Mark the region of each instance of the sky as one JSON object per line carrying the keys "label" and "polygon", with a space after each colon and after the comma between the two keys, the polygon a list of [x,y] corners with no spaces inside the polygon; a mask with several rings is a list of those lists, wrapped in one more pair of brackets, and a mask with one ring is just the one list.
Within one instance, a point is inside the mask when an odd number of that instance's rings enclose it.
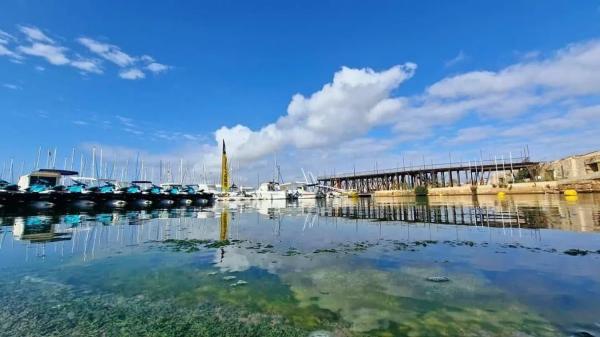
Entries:
{"label": "sky", "polygon": [[160,163],[174,172],[183,160],[186,177],[217,179],[220,162],[220,142],[226,140],[235,182],[251,185],[273,177],[276,160],[285,181],[303,179],[301,169],[317,175],[438,163],[521,156],[526,145],[533,160],[550,160],[600,149],[600,0],[478,1],[150,1],[59,1],[5,0],[0,6],[0,110],[2,137],[0,148],[1,175],[6,179],[11,159],[15,174],[32,168],[41,147],[40,166],[69,167],[89,169],[92,153],[102,151],[105,174],[114,175],[119,169],[131,178],[156,177]]}

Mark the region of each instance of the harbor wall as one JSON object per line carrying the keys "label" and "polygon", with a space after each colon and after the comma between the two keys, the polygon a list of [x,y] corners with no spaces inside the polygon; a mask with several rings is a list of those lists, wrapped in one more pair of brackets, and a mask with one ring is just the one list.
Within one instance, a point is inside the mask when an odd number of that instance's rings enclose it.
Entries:
{"label": "harbor wall", "polygon": [[[568,189],[573,189],[580,193],[600,192],[600,180],[577,180],[575,181],[553,181],[531,182],[509,184],[505,187],[499,187],[492,185],[477,185],[479,186],[466,185],[450,187],[432,188],[428,188],[428,196],[460,196],[483,195],[495,195],[501,192],[507,195],[530,194],[558,194],[563,192]],[[414,190],[384,190],[372,193],[376,197],[392,197],[415,196]]]}

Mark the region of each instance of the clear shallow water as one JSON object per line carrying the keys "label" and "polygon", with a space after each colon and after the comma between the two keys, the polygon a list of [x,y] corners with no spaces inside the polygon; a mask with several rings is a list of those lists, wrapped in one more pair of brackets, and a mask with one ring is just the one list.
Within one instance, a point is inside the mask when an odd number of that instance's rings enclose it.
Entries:
{"label": "clear shallow water", "polygon": [[54,214],[11,214],[8,209],[0,213],[0,318],[0,334],[30,336],[52,335],[211,336],[374,336],[541,336],[600,335],[600,216],[600,196],[584,195],[573,201],[555,196],[531,196],[502,199],[490,198],[459,198],[344,200],[330,202],[217,204],[212,208]]}

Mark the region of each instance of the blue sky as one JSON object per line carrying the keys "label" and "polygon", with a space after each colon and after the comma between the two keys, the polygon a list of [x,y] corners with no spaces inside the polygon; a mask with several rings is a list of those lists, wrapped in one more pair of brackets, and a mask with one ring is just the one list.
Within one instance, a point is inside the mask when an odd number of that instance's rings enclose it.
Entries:
{"label": "blue sky", "polygon": [[89,156],[91,147],[103,148],[106,157],[119,163],[140,153],[153,166],[161,159],[175,161],[182,157],[190,167],[207,166],[211,171],[218,166],[218,139],[227,138],[234,164],[245,168],[238,178],[254,181],[257,174],[269,175],[275,152],[287,177],[297,177],[301,166],[317,173],[391,166],[400,162],[445,161],[450,157],[475,160],[481,152],[499,154],[517,153],[527,143],[536,159],[551,159],[562,155],[600,149],[597,104],[600,97],[600,60],[594,60],[600,49],[600,1],[592,1],[320,1],[213,1],[209,2],[109,1],[19,1],[3,1],[0,12],[0,112],[4,141],[0,143],[0,159],[33,162],[38,146],[48,149],[58,148],[58,162],[69,156],[72,148]]}

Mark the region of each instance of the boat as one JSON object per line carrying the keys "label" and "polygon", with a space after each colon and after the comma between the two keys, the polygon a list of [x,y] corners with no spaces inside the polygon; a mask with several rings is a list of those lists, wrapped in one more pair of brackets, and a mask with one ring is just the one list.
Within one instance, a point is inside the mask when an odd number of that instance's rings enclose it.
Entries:
{"label": "boat", "polygon": [[65,170],[51,169],[40,169],[20,177],[18,183],[19,190],[32,193],[51,193],[65,190],[65,186],[61,184],[63,177],[78,175],[78,172]]}
{"label": "boat", "polygon": [[123,194],[124,199],[130,204],[137,207],[147,207],[151,206],[153,202],[148,195],[149,194],[144,192],[141,186],[143,184],[151,184],[151,181],[133,181],[129,183],[122,183],[122,187],[119,189]]}
{"label": "boat", "polygon": [[294,192],[290,191],[283,190],[278,182],[265,182],[260,185],[256,192],[257,199],[262,200],[287,200],[294,197]]}
{"label": "boat", "polygon": [[0,179],[0,192],[17,191],[19,190],[19,188],[17,184],[13,184],[7,181]]}
{"label": "boat", "polygon": [[315,184],[310,184],[303,182],[296,182],[294,183],[289,183],[281,184],[281,188],[287,191],[295,197],[295,199],[316,199],[325,198],[325,193],[318,189],[314,191]]}

